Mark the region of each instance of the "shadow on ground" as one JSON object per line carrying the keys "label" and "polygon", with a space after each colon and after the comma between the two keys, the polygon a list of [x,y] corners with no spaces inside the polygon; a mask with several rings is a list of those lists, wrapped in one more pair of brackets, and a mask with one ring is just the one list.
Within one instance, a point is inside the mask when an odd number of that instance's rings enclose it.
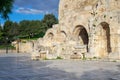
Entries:
{"label": "shadow on ground", "polygon": [[[30,56],[20,56],[8,57],[4,56],[6,57],[0,57],[0,80],[120,80],[120,67],[119,63],[111,63],[107,62],[100,63],[102,62],[98,62],[82,61],[84,62],[77,61],[51,61],[52,60],[46,61],[47,60],[39,61],[34,61],[30,60]],[[53,64],[53,62],[54,62],[54,65]],[[55,66],[53,67],[51,66]]]}
{"label": "shadow on ground", "polygon": [[46,66],[53,63],[50,61],[33,61],[29,59],[31,58],[25,57],[0,57],[0,80],[80,80],[72,73],[68,73],[64,71],[60,70],[59,70],[56,68],[53,69],[48,67]]}
{"label": "shadow on ground", "polygon": [[[108,69],[104,70],[106,69],[101,69],[89,71],[84,72],[82,76],[80,76],[80,80],[120,80],[120,65],[115,66],[119,69],[115,70],[114,71],[112,67],[110,71],[109,69],[107,70]],[[111,67],[110,65],[109,67]]]}

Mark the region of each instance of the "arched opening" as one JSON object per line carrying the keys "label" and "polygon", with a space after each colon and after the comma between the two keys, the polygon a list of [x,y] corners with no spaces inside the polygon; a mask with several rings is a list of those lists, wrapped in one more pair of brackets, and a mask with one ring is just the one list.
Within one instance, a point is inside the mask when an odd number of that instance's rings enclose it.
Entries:
{"label": "arched opening", "polygon": [[[105,22],[100,23],[100,25],[98,25],[98,28],[99,30],[97,31],[97,35],[96,36],[99,38],[97,39],[97,44],[96,44],[96,47],[98,47],[98,53],[99,53],[100,57],[107,57],[109,53],[111,52],[111,43],[110,43],[111,41],[110,41],[110,27],[109,27],[109,24]],[[97,45],[99,45],[97,46]],[[98,46],[99,46],[99,47]]]}
{"label": "arched opening", "polygon": [[105,36],[106,41],[107,45],[106,44],[107,50],[107,52],[110,53],[111,52],[111,48],[110,37],[110,31],[109,24],[105,22],[102,22],[101,25],[105,33],[106,34],[102,36]]}
{"label": "arched opening", "polygon": [[88,51],[88,45],[89,41],[88,34],[84,26],[78,25],[80,26],[76,26],[73,32],[74,36],[75,39],[73,40],[77,40],[75,41],[79,42],[80,45],[86,45],[87,47],[87,53]]}
{"label": "arched opening", "polygon": [[63,41],[65,41],[67,36],[68,35],[64,32],[66,31],[61,31],[61,37]]}
{"label": "arched opening", "polygon": [[81,37],[83,42],[83,44],[88,45],[88,36],[87,32],[85,28],[81,29],[81,30],[79,34],[79,37]]}
{"label": "arched opening", "polygon": [[49,32],[47,36],[49,40],[52,40],[54,35],[54,34],[50,32],[50,34]]}

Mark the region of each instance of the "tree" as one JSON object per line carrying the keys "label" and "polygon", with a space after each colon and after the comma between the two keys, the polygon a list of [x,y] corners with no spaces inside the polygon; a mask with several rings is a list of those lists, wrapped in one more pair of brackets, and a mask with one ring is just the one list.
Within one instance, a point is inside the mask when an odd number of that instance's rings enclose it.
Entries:
{"label": "tree", "polygon": [[24,20],[19,23],[20,29],[20,36],[24,37],[27,36],[31,35],[31,32],[33,28],[31,27],[32,25],[31,21],[27,20]]}
{"label": "tree", "polygon": [[9,25],[10,27],[12,22],[10,21],[6,21],[3,26],[3,36],[5,41],[5,38],[9,36],[8,29],[9,31],[9,27],[8,27]]}
{"label": "tree", "polygon": [[16,38],[29,38],[27,37],[32,38],[34,38],[43,37],[45,33],[47,30],[48,29],[52,27],[52,25],[57,23],[58,22],[56,18],[53,14],[47,14],[49,15],[45,15],[44,19],[42,21],[38,20],[31,20],[33,21],[27,20],[23,20],[18,23],[7,20],[4,24],[3,29],[2,33],[3,31],[2,37],[4,37],[4,39],[3,42],[7,37],[10,41],[15,39]]}
{"label": "tree", "polygon": [[19,33],[19,28],[18,23],[14,22],[14,24],[13,22],[8,32],[11,37],[15,37],[19,35],[20,31]]}
{"label": "tree", "polygon": [[14,22],[10,21],[7,20],[4,24],[3,28],[4,36],[9,37],[10,33],[9,35],[9,31],[11,28],[13,23]]}
{"label": "tree", "polygon": [[0,26],[0,41],[3,37],[3,33],[2,26]]}
{"label": "tree", "polygon": [[10,21],[6,21],[3,27],[4,36],[6,39],[6,37],[10,40],[14,40],[14,36],[15,37],[19,35],[19,27],[17,23],[15,22]]}
{"label": "tree", "polygon": [[3,33],[2,26],[0,26],[0,45],[4,42],[3,38],[4,40]]}
{"label": "tree", "polygon": [[0,14],[3,19],[8,19],[8,14],[11,13],[11,12],[13,5],[14,0],[0,0]]}
{"label": "tree", "polygon": [[52,14],[46,14],[43,19],[42,21],[44,25],[47,25],[45,26],[46,30],[50,28],[52,28],[53,25],[58,23],[58,19]]}
{"label": "tree", "polygon": [[20,35],[24,37],[25,36],[33,37],[35,35],[40,33],[41,27],[40,29],[41,25],[41,21],[35,20],[30,21],[28,20],[24,20],[19,23],[20,27],[20,33],[21,31]]}

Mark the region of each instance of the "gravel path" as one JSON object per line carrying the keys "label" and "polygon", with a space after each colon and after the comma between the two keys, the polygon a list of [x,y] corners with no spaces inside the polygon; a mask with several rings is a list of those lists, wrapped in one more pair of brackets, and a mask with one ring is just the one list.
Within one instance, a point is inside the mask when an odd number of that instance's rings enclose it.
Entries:
{"label": "gravel path", "polygon": [[10,53],[12,54],[0,54],[0,80],[120,80],[120,62],[111,62],[93,61],[89,61],[71,60],[48,60],[34,61],[30,60],[30,58],[29,54],[14,54]]}

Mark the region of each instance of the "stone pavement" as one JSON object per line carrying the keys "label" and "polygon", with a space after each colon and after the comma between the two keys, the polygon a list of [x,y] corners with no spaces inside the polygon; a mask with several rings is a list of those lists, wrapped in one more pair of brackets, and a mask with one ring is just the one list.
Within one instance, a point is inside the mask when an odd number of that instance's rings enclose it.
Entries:
{"label": "stone pavement", "polygon": [[30,58],[29,54],[0,54],[0,80],[120,80],[120,63],[118,62],[111,62],[93,61],[89,61],[71,60],[48,60],[34,61],[30,60]]}

